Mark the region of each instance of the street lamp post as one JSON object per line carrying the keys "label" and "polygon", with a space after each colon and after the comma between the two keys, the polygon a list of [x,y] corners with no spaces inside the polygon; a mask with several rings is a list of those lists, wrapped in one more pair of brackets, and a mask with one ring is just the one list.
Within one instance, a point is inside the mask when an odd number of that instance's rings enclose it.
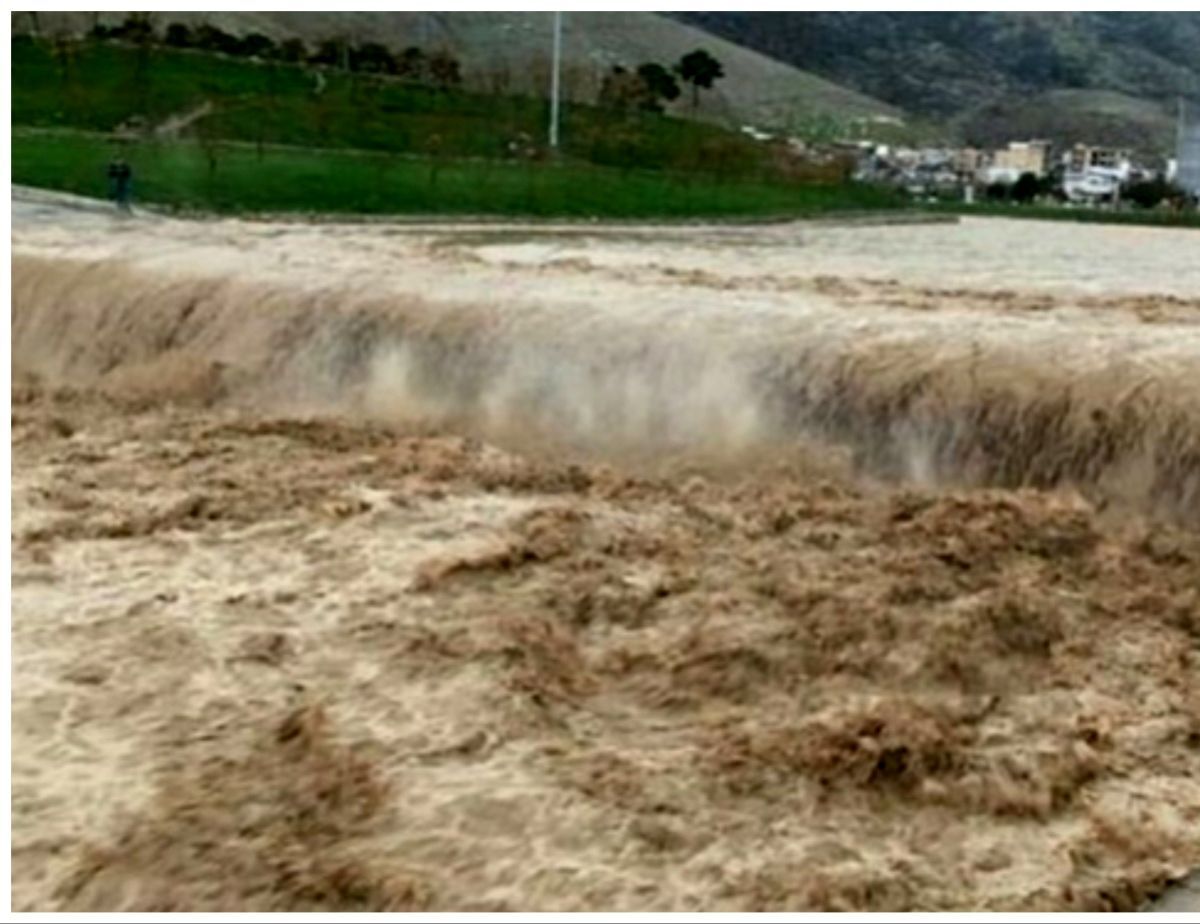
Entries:
{"label": "street lamp post", "polygon": [[549,132],[549,145],[551,149],[557,149],[559,142],[559,106],[560,84],[561,48],[561,30],[562,16],[561,12],[554,12],[553,53],[551,84],[551,106]]}

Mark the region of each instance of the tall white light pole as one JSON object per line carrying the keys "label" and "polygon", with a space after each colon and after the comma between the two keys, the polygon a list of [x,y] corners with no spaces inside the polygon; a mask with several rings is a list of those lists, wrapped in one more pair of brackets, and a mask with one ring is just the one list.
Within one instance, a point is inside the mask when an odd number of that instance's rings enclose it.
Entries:
{"label": "tall white light pole", "polygon": [[1186,124],[1185,115],[1185,103],[1182,94],[1177,101],[1177,123],[1176,140],[1177,144],[1176,153],[1176,171],[1178,175],[1181,164],[1184,146],[1185,128]]}
{"label": "tall white light pole", "polygon": [[557,149],[559,141],[559,107],[560,85],[561,49],[561,34],[562,16],[561,12],[554,12],[553,54],[551,84],[551,107],[549,131],[549,146],[553,149]]}

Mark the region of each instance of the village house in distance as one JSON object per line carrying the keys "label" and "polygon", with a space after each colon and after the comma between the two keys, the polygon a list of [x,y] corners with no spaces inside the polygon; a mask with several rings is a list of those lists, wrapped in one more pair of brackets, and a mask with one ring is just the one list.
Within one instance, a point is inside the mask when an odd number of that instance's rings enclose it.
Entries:
{"label": "village house in distance", "polygon": [[1014,140],[999,148],[953,147],[912,148],[862,142],[846,144],[857,161],[855,179],[901,186],[914,196],[936,198],[960,198],[970,202],[985,199],[1025,202],[1049,200],[1084,206],[1118,206],[1128,198],[1140,206],[1171,208],[1195,208],[1200,197],[1200,121],[1186,122],[1181,110],[1176,155],[1159,163],[1148,163],[1127,149],[1081,143],[1066,148],[1041,139]]}

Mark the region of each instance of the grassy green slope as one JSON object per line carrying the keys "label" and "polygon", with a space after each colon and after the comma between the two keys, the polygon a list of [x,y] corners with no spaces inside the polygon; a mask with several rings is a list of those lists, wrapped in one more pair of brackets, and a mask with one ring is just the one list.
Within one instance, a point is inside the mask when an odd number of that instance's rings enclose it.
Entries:
{"label": "grassy green slope", "polygon": [[[841,210],[874,210],[901,206],[902,200],[886,191],[860,186],[777,185],[747,179],[718,182],[704,176],[644,170],[627,171],[569,162],[546,164],[461,160],[445,161],[355,151],[264,147],[237,143],[202,146],[190,141],[138,145],[126,152],[135,172],[135,198],[185,208],[237,212],[472,214],[627,218],[719,216],[803,216]],[[108,136],[57,130],[16,130],[13,137],[12,174],[14,182],[98,197],[106,195],[104,168],[115,147]]]}
{"label": "grassy green slope", "polygon": [[[615,63],[633,67],[650,60],[670,65],[688,52],[703,46],[723,62],[726,75],[711,92],[703,94],[698,115],[711,121],[784,128],[820,116],[841,120],[902,115],[893,106],[656,13],[572,12],[564,14],[564,92],[578,102],[594,102],[601,78]],[[335,36],[357,41],[379,41],[397,48],[413,45],[450,48],[461,60],[468,87],[491,90],[502,81],[509,92],[547,95],[552,14],[520,12],[337,12],[177,12],[153,14],[160,31],[170,22],[211,23],[236,35],[257,31],[279,40],[298,36],[311,44]],[[40,13],[39,24],[44,33],[63,27],[87,29],[95,17],[106,23],[119,22],[127,13]],[[14,14],[14,29],[29,29],[28,14]],[[681,99],[675,107],[679,115],[692,115],[689,100]]]}
{"label": "grassy green slope", "polygon": [[[116,43],[85,43],[65,62],[55,56],[48,44],[21,40],[13,41],[13,125],[112,131],[135,115],[153,126],[209,103],[213,111],[186,130],[196,136],[315,147],[339,147],[448,156],[506,157],[510,144],[543,140],[547,118],[546,102],[535,98],[446,92],[399,82],[352,78],[331,70],[318,75],[301,67],[255,63],[206,54],[153,48],[144,52]],[[760,145],[711,125],[651,114],[622,115],[591,106],[571,105],[565,109],[562,137],[565,155],[607,165],[688,168],[719,151],[723,169],[741,174],[764,166],[767,154]]]}
{"label": "grassy green slope", "polygon": [[1114,224],[1200,229],[1200,213],[1193,211],[1178,212],[1156,209],[1141,209],[1122,211],[1081,207],[1069,207],[1046,205],[991,203],[986,202],[969,204],[957,202],[921,205],[921,210],[936,214],[1060,221],[1083,223]]}
{"label": "grassy green slope", "polygon": [[[619,217],[770,216],[810,214],[838,208],[875,209],[903,204],[895,194],[840,184],[783,182],[765,147],[712,125],[653,114],[623,115],[589,106],[568,105],[564,114],[564,149],[558,158],[511,156],[511,142],[540,136],[546,123],[545,103],[539,99],[440,91],[398,82],[192,52],[105,42],[82,42],[67,56],[56,55],[51,44],[21,39],[13,42],[13,181],[98,196],[105,194],[103,168],[118,149],[133,162],[138,199],[185,207],[232,211],[471,213]],[[153,129],[183,120],[185,126],[166,135]],[[135,116],[143,127],[134,133],[126,129]]]}

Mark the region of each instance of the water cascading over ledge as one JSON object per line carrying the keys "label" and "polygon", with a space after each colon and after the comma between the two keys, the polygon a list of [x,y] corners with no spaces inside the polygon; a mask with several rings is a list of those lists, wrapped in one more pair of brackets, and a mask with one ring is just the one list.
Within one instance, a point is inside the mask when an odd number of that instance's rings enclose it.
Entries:
{"label": "water cascading over ledge", "polygon": [[1117,502],[1178,522],[1200,523],[1200,356],[1179,352],[1151,364],[1138,355],[1101,357],[1087,365],[1063,363],[1060,343],[940,337],[938,329],[794,324],[775,332],[715,336],[700,323],[685,330],[598,314],[567,324],[559,317],[511,304],[443,303],[330,286],[314,290],[216,275],[169,273],[109,261],[17,256],[13,259],[13,369],[67,384],[133,389],[156,401],[201,397],[277,412],[333,413],[399,420],[421,419],[505,443],[545,439],[592,457],[687,455],[736,461],[807,441],[838,444],[850,452],[858,469],[873,476],[932,484],[1073,487],[1100,503]]}

